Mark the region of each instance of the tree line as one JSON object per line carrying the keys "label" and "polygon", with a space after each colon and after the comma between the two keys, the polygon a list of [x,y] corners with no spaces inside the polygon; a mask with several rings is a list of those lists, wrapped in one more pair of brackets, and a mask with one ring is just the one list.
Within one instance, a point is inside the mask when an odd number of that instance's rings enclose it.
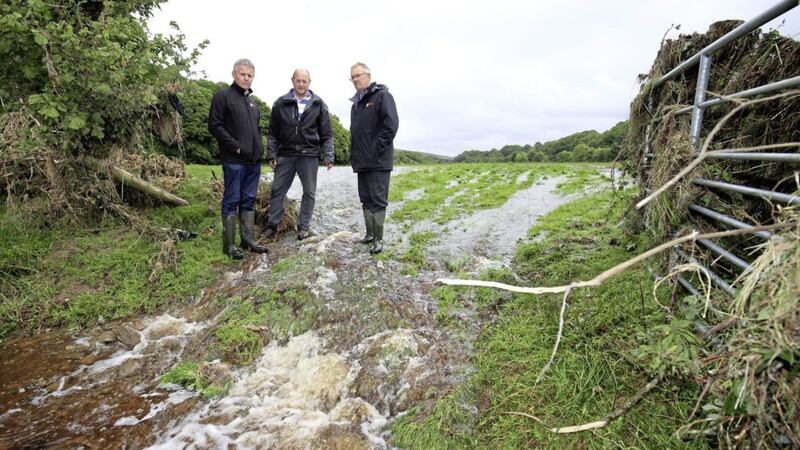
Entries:
{"label": "tree line", "polygon": [[499,149],[492,149],[488,151],[474,150],[465,151],[454,158],[454,162],[606,162],[613,161],[621,150],[624,137],[627,132],[628,120],[617,123],[614,127],[602,133],[592,130],[578,132],[559,139],[543,143],[537,142],[532,145],[506,145]]}

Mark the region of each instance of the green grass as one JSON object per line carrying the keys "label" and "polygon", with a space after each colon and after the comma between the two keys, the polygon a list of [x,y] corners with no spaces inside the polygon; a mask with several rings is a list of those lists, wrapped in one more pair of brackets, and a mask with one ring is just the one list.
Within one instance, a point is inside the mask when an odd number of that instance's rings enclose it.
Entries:
{"label": "green grass", "polygon": [[[664,382],[621,417],[599,430],[560,435],[549,432],[546,427],[577,425],[601,419],[647,383],[652,375],[635,355],[645,331],[663,323],[663,314],[651,294],[653,279],[642,266],[616,276],[598,288],[575,290],[570,297],[563,337],[554,363],[538,385],[535,381],[551,354],[558,326],[562,295],[491,294],[476,288],[439,287],[432,295],[440,302],[438,323],[447,325],[450,317],[467,304],[498,309],[496,318],[475,343],[474,374],[433,405],[420,405],[393,424],[394,445],[411,449],[484,448],[706,448],[704,441],[687,442],[676,439],[672,433],[687,421],[697,395],[696,387]],[[532,239],[518,246],[513,270],[532,286],[549,286],[589,279],[608,268],[631,257],[649,245],[643,237],[626,235],[619,220],[631,200],[629,194],[605,192],[577,200],[542,218],[529,232]],[[484,274],[482,278],[518,284],[502,271]],[[670,292],[665,288],[657,291],[660,303],[666,302]],[[517,414],[513,412],[536,416],[545,424]]]}
{"label": "green grass", "polygon": [[0,339],[16,334],[30,332],[43,328],[61,326],[74,330],[103,320],[116,319],[139,313],[147,313],[183,302],[218,277],[223,267],[235,264],[220,252],[219,207],[211,192],[210,175],[213,169],[221,176],[218,166],[187,166],[188,177],[175,191],[190,202],[190,206],[178,207],[139,208],[140,215],[160,227],[190,230],[198,234],[195,239],[177,242],[178,264],[166,267],[151,279],[152,271],[151,258],[159,252],[161,244],[108,217],[89,227],[76,226],[65,222],[46,223],[23,210],[0,210]]}
{"label": "green grass", "polygon": [[526,189],[542,179],[563,176],[569,180],[577,179],[562,191],[566,193],[576,190],[578,185],[593,182],[597,170],[595,166],[587,164],[557,164],[465,163],[424,166],[401,174],[393,178],[389,197],[392,202],[403,200],[406,194],[412,191],[422,191],[421,197],[414,199],[408,199],[402,206],[392,213],[392,218],[399,221],[414,222],[421,220],[431,220],[438,224],[444,224],[459,217],[478,210],[498,207],[505,203],[511,195],[520,190]]}
{"label": "green grass", "polygon": [[161,383],[171,383],[180,385],[186,388],[194,390],[199,393],[204,397],[211,397],[223,394],[228,390],[231,384],[230,379],[225,383],[220,385],[214,384],[203,375],[200,370],[201,364],[194,362],[182,362],[177,364],[167,373],[161,377]]}

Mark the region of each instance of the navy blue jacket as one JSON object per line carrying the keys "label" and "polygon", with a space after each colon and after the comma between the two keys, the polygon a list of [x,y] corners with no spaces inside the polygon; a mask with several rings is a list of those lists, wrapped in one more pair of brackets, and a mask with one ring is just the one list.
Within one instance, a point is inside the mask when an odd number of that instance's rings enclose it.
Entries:
{"label": "navy blue jacket", "polygon": [[289,93],[277,99],[273,105],[271,112],[268,139],[268,153],[267,160],[272,160],[279,156],[298,156],[317,157],[324,163],[334,163],[334,148],[330,114],[327,106],[321,98],[312,92],[310,102],[306,107],[298,122],[298,108],[293,91]]}
{"label": "navy blue jacket", "polygon": [[351,147],[350,154],[351,164],[354,172],[382,171],[389,171],[393,169],[393,140],[398,130],[399,121],[395,102],[387,87],[373,82],[367,89],[365,95],[359,100],[357,95],[352,98],[350,131],[351,135]]}
{"label": "navy blue jacket", "polygon": [[[259,126],[260,112],[254,100],[249,97],[253,90],[245,91],[234,83],[232,85],[215,93],[211,103],[208,120],[208,130],[218,141],[220,153],[220,158],[223,163],[257,163],[261,160],[263,149]],[[241,150],[237,155],[236,149]]]}

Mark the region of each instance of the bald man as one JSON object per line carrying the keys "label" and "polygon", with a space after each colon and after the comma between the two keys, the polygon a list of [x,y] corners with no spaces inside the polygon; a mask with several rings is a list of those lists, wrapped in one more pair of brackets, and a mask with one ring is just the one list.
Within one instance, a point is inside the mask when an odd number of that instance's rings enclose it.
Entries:
{"label": "bald man", "polygon": [[263,236],[267,239],[274,236],[283,217],[285,196],[297,173],[302,184],[303,192],[297,228],[297,239],[302,240],[309,236],[310,223],[314,208],[317,174],[320,161],[330,170],[334,161],[333,135],[328,107],[323,100],[309,89],[311,81],[308,69],[295,69],[291,80],[293,87],[287,94],[277,99],[272,108],[269,127],[267,160],[274,171],[274,177],[270,198],[267,226]]}

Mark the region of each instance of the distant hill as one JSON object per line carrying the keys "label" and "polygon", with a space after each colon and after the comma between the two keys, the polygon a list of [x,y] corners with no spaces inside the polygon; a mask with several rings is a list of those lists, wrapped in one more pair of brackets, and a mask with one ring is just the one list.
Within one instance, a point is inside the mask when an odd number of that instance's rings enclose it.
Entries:
{"label": "distant hill", "polygon": [[601,162],[614,161],[621,148],[623,139],[627,131],[629,121],[621,121],[610,129],[602,133],[593,130],[581,131],[559,139],[542,143],[538,142],[533,145],[507,145],[499,149],[493,149],[488,151],[474,150],[466,151],[453,158],[454,162],[532,162],[545,161],[568,162]]}
{"label": "distant hill", "polygon": [[448,162],[452,161],[452,157],[409,150],[395,149],[394,152],[394,164],[431,164]]}

